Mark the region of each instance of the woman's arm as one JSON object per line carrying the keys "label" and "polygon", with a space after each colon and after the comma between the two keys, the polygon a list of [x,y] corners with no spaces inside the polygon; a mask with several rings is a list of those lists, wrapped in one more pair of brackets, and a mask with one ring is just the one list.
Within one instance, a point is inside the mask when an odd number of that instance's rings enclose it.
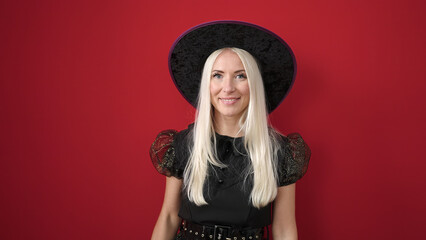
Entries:
{"label": "woman's arm", "polygon": [[151,240],[172,240],[175,236],[178,228],[181,222],[181,220],[178,215],[180,204],[181,198],[182,180],[178,179],[174,177],[167,177],[165,194],[161,211],[158,219],[154,228]]}
{"label": "woman's arm", "polygon": [[297,229],[295,215],[295,192],[296,184],[294,183],[289,185],[278,188],[277,196],[274,202],[273,217],[272,228],[273,240],[297,240]]}

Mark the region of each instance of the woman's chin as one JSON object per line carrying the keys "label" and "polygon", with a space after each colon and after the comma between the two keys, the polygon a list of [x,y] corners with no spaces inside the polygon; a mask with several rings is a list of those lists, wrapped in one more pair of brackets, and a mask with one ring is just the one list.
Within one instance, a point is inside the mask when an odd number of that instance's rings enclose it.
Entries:
{"label": "woman's chin", "polygon": [[234,118],[239,119],[242,114],[242,112],[232,111],[225,111],[223,112],[219,112],[218,115],[223,118],[230,119]]}

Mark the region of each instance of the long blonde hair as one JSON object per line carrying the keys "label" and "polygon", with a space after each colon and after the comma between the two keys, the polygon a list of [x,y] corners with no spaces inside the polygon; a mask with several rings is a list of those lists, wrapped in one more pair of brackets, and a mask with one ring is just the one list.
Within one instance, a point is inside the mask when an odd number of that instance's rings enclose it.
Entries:
{"label": "long blonde hair", "polygon": [[[219,54],[226,49],[230,49],[238,55],[242,62],[246,72],[250,91],[250,98],[248,107],[242,115],[239,121],[240,125],[239,131],[243,133],[244,137],[244,146],[248,153],[250,161],[249,171],[247,171],[244,179],[248,179],[249,175],[253,174],[253,186],[250,196],[250,200],[253,206],[260,208],[266,205],[275,199],[277,192],[277,173],[276,169],[278,146],[276,131],[268,126],[268,114],[266,106],[264,87],[260,71],[255,59],[251,54],[244,50],[237,48],[223,48],[213,52],[207,59],[204,66],[202,75],[197,107],[195,122],[193,130],[193,145],[190,150],[191,154],[184,172],[184,186],[189,200],[199,206],[207,204],[203,194],[203,189],[206,181],[208,164],[219,167],[227,167],[223,163],[218,160],[216,150],[212,147],[216,145],[216,140],[213,119],[213,110],[210,98],[210,83],[212,68],[215,61]],[[211,141],[213,137],[213,146]]]}

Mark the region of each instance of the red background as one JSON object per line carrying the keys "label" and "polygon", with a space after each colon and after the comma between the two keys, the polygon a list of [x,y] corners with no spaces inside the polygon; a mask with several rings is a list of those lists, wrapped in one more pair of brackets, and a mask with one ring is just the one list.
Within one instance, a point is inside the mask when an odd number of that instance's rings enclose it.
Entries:
{"label": "red background", "polygon": [[425,1],[337,0],[249,1],[54,1],[4,1],[0,2],[0,147],[0,239],[149,239],[162,203],[165,179],[152,168],[148,154],[149,147],[158,132],[166,128],[183,129],[192,121],[194,111],[177,92],[169,76],[167,64],[168,51],[175,39],[188,28],[206,21],[226,19],[248,21],[269,29],[283,37],[294,50],[298,64],[298,74],[292,91],[284,102],[270,117],[274,126],[284,133],[299,131],[312,148],[312,157],[307,175],[297,183],[297,221],[300,239],[420,239],[425,237],[424,218],[426,213],[425,174],[425,68],[426,62]]}

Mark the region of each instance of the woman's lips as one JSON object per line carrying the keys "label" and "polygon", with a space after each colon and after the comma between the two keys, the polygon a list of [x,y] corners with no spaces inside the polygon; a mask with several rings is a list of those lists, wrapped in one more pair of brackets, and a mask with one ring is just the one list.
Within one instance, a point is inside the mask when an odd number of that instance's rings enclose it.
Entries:
{"label": "woman's lips", "polygon": [[219,98],[219,99],[223,104],[227,105],[231,105],[237,102],[240,98]]}

